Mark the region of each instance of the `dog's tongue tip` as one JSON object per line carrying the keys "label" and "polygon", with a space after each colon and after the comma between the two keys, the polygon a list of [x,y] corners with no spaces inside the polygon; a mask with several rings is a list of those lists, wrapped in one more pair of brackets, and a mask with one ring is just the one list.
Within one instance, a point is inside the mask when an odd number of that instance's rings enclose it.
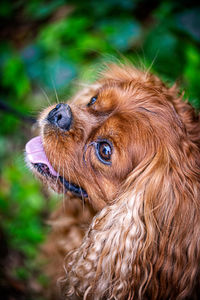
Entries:
{"label": "dog's tongue tip", "polygon": [[42,163],[48,166],[49,169],[52,175],[57,176],[58,174],[53,168],[48,160],[43,147],[42,140],[40,136],[36,136],[38,137],[33,138],[26,144],[25,148],[29,161],[34,164],[37,163]]}
{"label": "dog's tongue tip", "polygon": [[27,154],[32,154],[32,153],[44,151],[42,143],[42,140],[40,136],[38,136],[33,138],[26,144],[25,149]]}

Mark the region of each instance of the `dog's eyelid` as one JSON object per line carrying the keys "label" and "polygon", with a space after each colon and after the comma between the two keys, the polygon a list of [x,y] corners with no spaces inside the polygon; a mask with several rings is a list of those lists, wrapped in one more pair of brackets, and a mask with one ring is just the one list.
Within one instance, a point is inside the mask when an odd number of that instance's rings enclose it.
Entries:
{"label": "dog's eyelid", "polygon": [[105,165],[111,165],[112,163],[111,161],[113,153],[113,146],[112,142],[106,139],[99,139],[95,142],[94,143],[95,147],[96,155],[100,162],[101,162]]}
{"label": "dog's eyelid", "polygon": [[87,103],[87,107],[89,107],[93,105],[96,101],[98,98],[98,94],[94,95],[96,96],[91,97],[91,98],[88,104]]}

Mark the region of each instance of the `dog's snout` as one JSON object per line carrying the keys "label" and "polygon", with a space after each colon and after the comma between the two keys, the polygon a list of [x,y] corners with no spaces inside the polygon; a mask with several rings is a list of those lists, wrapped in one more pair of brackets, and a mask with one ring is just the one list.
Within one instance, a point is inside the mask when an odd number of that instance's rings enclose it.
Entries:
{"label": "dog's snout", "polygon": [[70,129],[72,121],[72,114],[70,106],[68,104],[60,103],[59,103],[50,111],[47,117],[47,120],[52,124],[56,126],[61,129],[68,131]]}

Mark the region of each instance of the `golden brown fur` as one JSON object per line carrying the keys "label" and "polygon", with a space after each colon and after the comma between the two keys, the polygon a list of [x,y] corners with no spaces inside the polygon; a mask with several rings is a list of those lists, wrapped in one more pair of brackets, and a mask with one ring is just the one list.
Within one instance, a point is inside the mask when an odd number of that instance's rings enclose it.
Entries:
{"label": "golden brown fur", "polygon": [[[131,66],[123,66],[111,65],[94,85],[85,88],[75,96],[70,105],[73,116],[73,124],[70,130],[65,133],[53,128],[44,120],[53,106],[48,108],[40,115],[40,125],[44,148],[48,158],[55,170],[69,181],[78,184],[87,191],[88,197],[83,209],[82,200],[69,195],[65,210],[60,208],[53,221],[53,231],[47,243],[46,250],[50,258],[49,264],[50,272],[54,279],[63,276],[62,283],[65,299],[75,299],[76,294],[85,299],[147,299],[151,300],[184,299],[198,299],[200,263],[200,120],[189,103],[183,101],[176,87],[168,88],[156,76],[137,70]],[[103,164],[96,156],[93,143],[102,137],[113,142],[112,165]],[[62,192],[62,185],[52,181],[51,186],[57,191]],[[97,101],[88,108],[87,104],[94,95],[98,95]],[[62,262],[66,265],[64,270]]]}

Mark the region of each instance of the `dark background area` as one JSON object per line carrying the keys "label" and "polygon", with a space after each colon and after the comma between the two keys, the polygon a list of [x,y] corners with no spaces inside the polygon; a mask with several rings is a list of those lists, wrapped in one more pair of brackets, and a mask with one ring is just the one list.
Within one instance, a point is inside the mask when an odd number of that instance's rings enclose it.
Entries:
{"label": "dark background area", "polygon": [[35,133],[35,126],[33,120],[42,109],[50,103],[55,103],[57,96],[60,101],[65,101],[79,88],[77,82],[86,82],[94,80],[97,72],[104,61],[115,61],[119,59],[127,58],[135,65],[142,68],[149,68],[170,85],[175,81],[179,84],[185,95],[196,109],[200,110],[200,6],[197,6],[197,1],[117,0],[90,0],[86,1],[78,0],[71,1],[59,0],[19,0],[7,1],[3,0],[0,4],[0,85],[1,89],[0,100],[0,294],[1,299],[38,299],[45,299],[43,292],[49,281],[41,271],[41,262],[37,259],[40,247],[49,229],[45,223],[51,210],[61,201],[60,197],[43,188],[26,167],[24,160],[24,145]]}

